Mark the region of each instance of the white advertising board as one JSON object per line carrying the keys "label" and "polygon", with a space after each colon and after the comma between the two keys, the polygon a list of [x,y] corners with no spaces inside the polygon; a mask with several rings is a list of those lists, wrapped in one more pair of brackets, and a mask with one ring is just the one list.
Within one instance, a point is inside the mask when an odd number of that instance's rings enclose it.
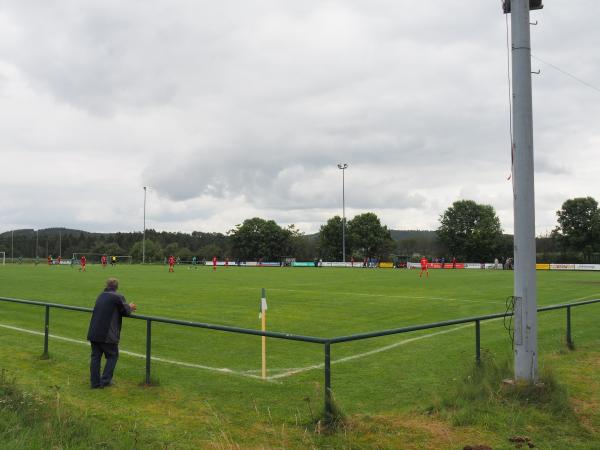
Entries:
{"label": "white advertising board", "polygon": [[550,270],[575,270],[575,264],[550,264]]}
{"label": "white advertising board", "polygon": [[600,264],[575,264],[575,270],[594,271],[599,271],[600,269]]}

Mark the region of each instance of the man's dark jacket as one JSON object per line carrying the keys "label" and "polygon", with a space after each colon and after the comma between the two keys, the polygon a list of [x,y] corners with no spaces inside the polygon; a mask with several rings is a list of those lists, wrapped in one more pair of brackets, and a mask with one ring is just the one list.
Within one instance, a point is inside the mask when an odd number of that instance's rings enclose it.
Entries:
{"label": "man's dark jacket", "polygon": [[131,314],[131,308],[126,302],[124,296],[118,293],[113,290],[105,289],[97,298],[90,323],[87,339],[93,342],[97,342],[115,344],[119,343],[123,315],[128,316]]}

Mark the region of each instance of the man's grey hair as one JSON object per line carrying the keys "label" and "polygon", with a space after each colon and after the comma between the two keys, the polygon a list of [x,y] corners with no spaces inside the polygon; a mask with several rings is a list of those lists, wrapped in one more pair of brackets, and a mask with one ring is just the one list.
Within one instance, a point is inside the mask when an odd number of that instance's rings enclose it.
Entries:
{"label": "man's grey hair", "polygon": [[116,291],[118,288],[119,281],[115,278],[108,278],[106,282],[106,289]]}

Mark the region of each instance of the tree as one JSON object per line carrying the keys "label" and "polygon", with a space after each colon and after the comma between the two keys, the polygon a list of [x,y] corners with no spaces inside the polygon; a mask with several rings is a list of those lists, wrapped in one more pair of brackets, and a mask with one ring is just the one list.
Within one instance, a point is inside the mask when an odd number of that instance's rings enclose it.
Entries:
{"label": "tree", "polygon": [[272,220],[266,220],[256,217],[254,218],[245,220],[241,225],[238,224],[235,229],[230,230],[229,234],[231,239],[232,249],[235,258],[239,258],[245,260],[256,260],[262,258],[267,260],[276,261],[280,260],[283,256],[290,256],[293,250],[293,238],[295,234],[295,230],[292,225],[286,229],[282,228]]}
{"label": "tree", "polygon": [[553,232],[553,237],[561,243],[564,249],[571,249],[584,252],[584,254],[588,254],[598,248],[598,240],[600,237],[600,214],[597,201],[591,197],[567,199],[558,212],[557,210],[558,221],[558,225]]}
{"label": "tree", "polygon": [[[326,224],[321,226],[319,234],[319,245],[320,255],[327,260],[337,261],[341,261],[343,253],[342,218],[336,215],[328,220]],[[351,246],[347,235],[346,246],[348,254],[352,254],[349,250]]]}
{"label": "tree", "polygon": [[489,205],[478,204],[471,200],[461,200],[453,203],[440,218],[440,226],[437,231],[439,239],[448,249],[452,255],[464,261],[478,262],[484,260],[491,260],[498,255],[497,253],[502,242],[502,231],[499,219],[493,207]]}
{"label": "tree", "polygon": [[347,223],[349,240],[351,243],[351,251],[356,252],[364,257],[387,257],[395,245],[390,233],[386,226],[382,226],[380,220],[376,214],[372,213],[365,213],[356,216]]}
{"label": "tree", "polygon": [[126,254],[126,251],[122,248],[115,242],[107,243],[103,242],[99,242],[93,246],[90,252],[91,253],[105,254],[109,255],[122,256]]}
{"label": "tree", "polygon": [[163,250],[163,256],[168,258],[170,256],[176,256],[174,257],[180,256],[180,248],[177,242],[173,242],[166,245]]}
{"label": "tree", "polygon": [[[151,240],[147,239],[145,241],[145,257],[147,263],[162,261],[163,259],[163,251],[161,245]],[[130,252],[133,259],[137,261],[142,261],[142,241],[138,241],[131,246]]]}
{"label": "tree", "polygon": [[211,260],[215,255],[218,259],[223,257],[223,249],[215,244],[208,244],[198,249],[198,255],[202,260],[207,261]]}

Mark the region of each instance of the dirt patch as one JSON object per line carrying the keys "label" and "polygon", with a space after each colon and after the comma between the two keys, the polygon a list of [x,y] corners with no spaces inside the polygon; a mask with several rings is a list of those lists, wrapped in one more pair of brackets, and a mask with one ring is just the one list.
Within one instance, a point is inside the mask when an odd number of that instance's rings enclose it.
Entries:
{"label": "dirt patch", "polygon": [[351,432],[355,437],[356,441],[364,445],[370,443],[376,443],[378,448],[429,449],[458,448],[493,448],[494,439],[479,430],[468,427],[453,427],[448,423],[434,417],[417,415],[407,416],[390,416],[379,415],[375,416],[353,416],[348,421]]}

